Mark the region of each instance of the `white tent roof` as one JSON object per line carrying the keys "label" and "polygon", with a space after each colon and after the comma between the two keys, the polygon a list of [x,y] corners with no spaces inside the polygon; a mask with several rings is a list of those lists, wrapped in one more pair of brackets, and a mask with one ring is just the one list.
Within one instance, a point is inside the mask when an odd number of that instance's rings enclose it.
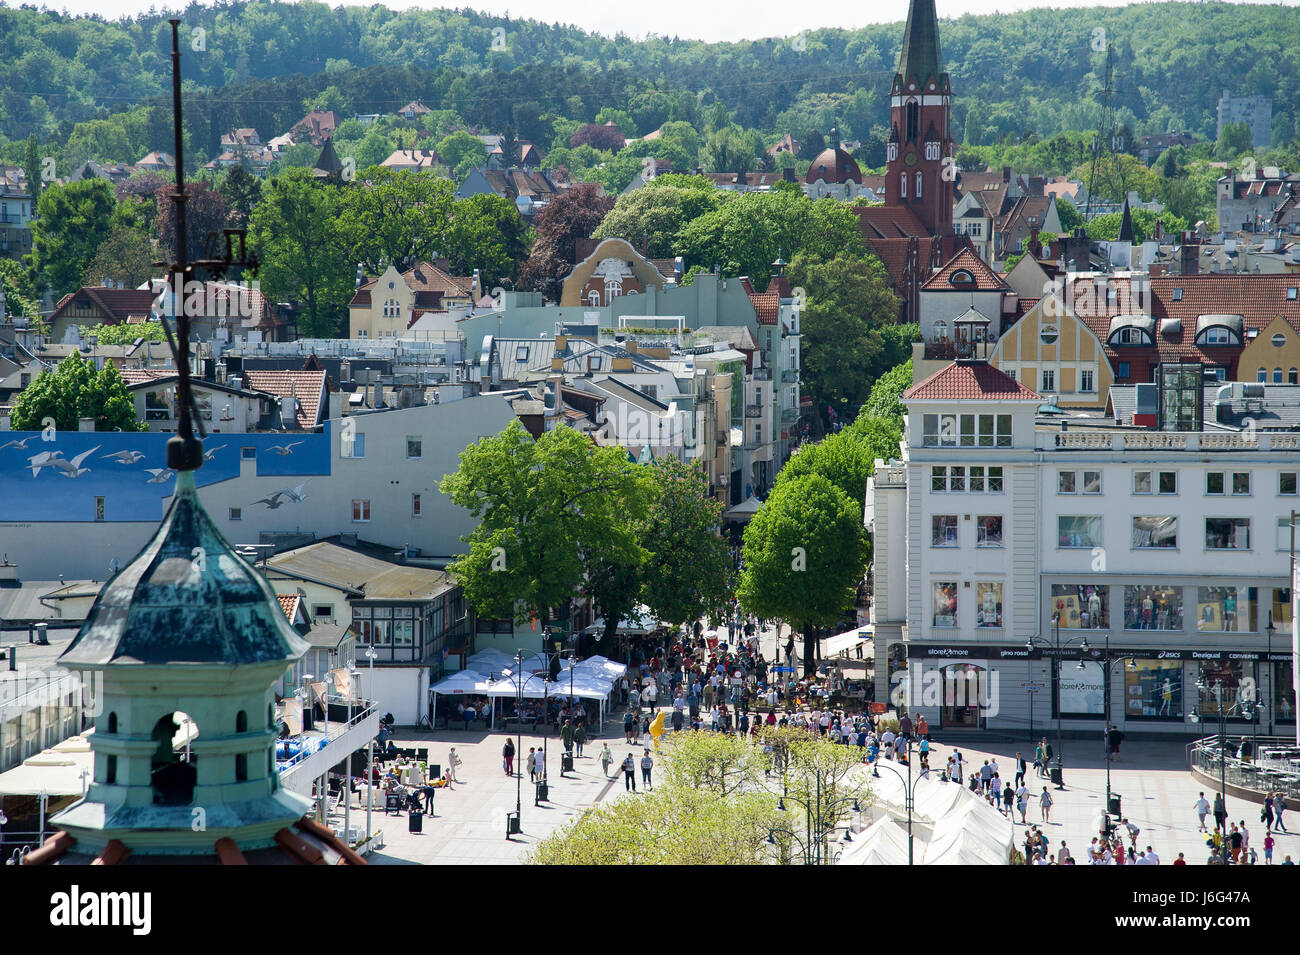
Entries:
{"label": "white tent roof", "polygon": [[[491,684],[484,684],[484,688],[481,692],[489,697],[504,698],[517,698],[520,694],[514,677],[501,677]],[[551,688],[548,692],[546,681],[526,674],[523,679],[523,688],[522,697],[528,699],[540,699],[546,696],[555,695],[555,684],[550,684]]]}
{"label": "white tent roof", "polygon": [[[905,828],[900,826],[887,815],[863,831],[844,851],[836,864],[845,865],[906,865],[908,861],[908,840]],[[925,849],[924,842],[917,839],[913,850],[919,860]]]}
{"label": "white tent roof", "polygon": [[[621,632],[648,633],[655,628],[658,624],[647,607],[643,605],[637,605],[631,614],[620,621],[616,631]],[[593,624],[591,628],[598,632],[603,631],[605,624],[604,618],[599,618]]]}
{"label": "white tent roof", "polygon": [[834,656],[843,651],[851,650],[861,643],[871,643],[873,639],[873,627],[860,627],[822,640],[820,646],[820,652],[823,658]]}
{"label": "white tent roof", "polygon": [[927,846],[924,858],[925,865],[1006,865],[1009,861],[1009,846],[1003,848],[978,829],[961,824],[962,818],[972,815],[969,811],[957,817],[948,817],[947,823],[936,826],[935,833]]}
{"label": "white tent roof", "polygon": [[736,505],[726,510],[724,514],[724,518],[734,518],[747,520],[756,514],[762,503],[757,497],[751,495],[750,497]]}
{"label": "white tent roof", "polygon": [[488,686],[483,675],[471,670],[464,670],[454,674],[430,688],[432,693],[451,695],[467,694],[476,694],[481,695],[486,693]]}
{"label": "white tent roof", "polygon": [[551,685],[550,695],[558,697],[567,697],[571,695],[581,699],[603,699],[608,696],[612,689],[612,683],[587,673],[583,673],[579,667],[573,671],[571,682],[569,671],[561,671],[560,679]]}
{"label": "white tent roof", "polygon": [[466,662],[466,669],[475,671],[484,674],[498,672],[506,668],[512,668],[516,665],[514,658],[495,648],[489,648],[472,655]]}

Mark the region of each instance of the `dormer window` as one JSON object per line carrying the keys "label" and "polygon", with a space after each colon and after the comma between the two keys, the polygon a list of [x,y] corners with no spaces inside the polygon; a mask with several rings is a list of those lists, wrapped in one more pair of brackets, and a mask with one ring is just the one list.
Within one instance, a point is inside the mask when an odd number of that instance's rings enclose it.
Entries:
{"label": "dormer window", "polygon": [[950,282],[953,285],[972,285],[976,282],[973,273],[966,269],[958,269],[951,275]]}
{"label": "dormer window", "polygon": [[1181,301],[1183,297],[1183,288],[1173,288],[1172,299],[1174,301]]}
{"label": "dormer window", "polygon": [[925,159],[934,161],[940,159],[940,143],[931,141],[925,144]]}

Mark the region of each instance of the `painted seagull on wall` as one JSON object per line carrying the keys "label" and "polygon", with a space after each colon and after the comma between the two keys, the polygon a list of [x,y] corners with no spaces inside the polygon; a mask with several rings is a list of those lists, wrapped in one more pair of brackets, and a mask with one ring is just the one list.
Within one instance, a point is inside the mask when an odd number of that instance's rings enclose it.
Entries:
{"label": "painted seagull on wall", "polygon": [[292,449],[297,446],[304,443],[303,440],[282,445],[271,446],[265,449],[268,453],[274,453],[282,456],[286,456],[292,454]]}
{"label": "painted seagull on wall", "polygon": [[21,450],[26,450],[28,442],[34,439],[30,435],[29,437],[21,440],[12,440],[5,444],[0,446],[0,450],[4,450],[11,447],[15,447]]}
{"label": "painted seagull on wall", "polygon": [[83,468],[82,464],[86,458],[98,450],[99,445],[77,456],[70,461],[64,457],[62,451],[43,452],[28,458],[34,479],[45,468],[57,470],[69,477],[75,478],[89,471],[89,468]]}
{"label": "painted seagull on wall", "polygon": [[102,458],[113,460],[124,465],[132,465],[144,459],[145,455],[141,452],[133,450],[125,450],[102,456]]}
{"label": "painted seagull on wall", "polygon": [[210,462],[214,460],[216,452],[224,449],[227,445],[224,444],[205,451],[204,455],[205,461]]}
{"label": "painted seagull on wall", "polygon": [[167,468],[158,468],[154,469],[145,469],[151,476],[146,483],[153,484],[160,484],[165,483],[176,476],[176,472]]}
{"label": "painted seagull on wall", "polygon": [[283,492],[277,491],[270,495],[270,497],[257,500],[251,503],[256,504],[261,503],[266,505],[268,509],[274,509],[279,508],[282,504],[281,497]]}

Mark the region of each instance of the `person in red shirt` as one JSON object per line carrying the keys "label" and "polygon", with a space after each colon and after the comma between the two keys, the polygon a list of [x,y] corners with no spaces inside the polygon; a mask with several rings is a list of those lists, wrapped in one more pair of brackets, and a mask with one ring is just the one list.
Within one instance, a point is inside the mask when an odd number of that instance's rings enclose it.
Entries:
{"label": "person in red shirt", "polygon": [[1183,866],[1187,865],[1187,864],[1184,858],[1184,854],[1180,852],[1175,860],[1172,864],[1176,866]]}

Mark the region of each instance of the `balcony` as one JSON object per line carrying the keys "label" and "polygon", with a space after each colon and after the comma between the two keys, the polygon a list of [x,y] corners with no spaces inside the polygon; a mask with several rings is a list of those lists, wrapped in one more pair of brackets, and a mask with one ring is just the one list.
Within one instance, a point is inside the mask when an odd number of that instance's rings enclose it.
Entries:
{"label": "balcony", "polygon": [[799,381],[799,369],[784,369],[781,374],[781,381],[784,383],[795,383]]}
{"label": "balcony", "polygon": [[753,380],[760,381],[768,381],[772,380],[771,369],[767,367],[763,367],[754,370],[752,373]]}
{"label": "balcony", "polygon": [[798,408],[782,408],[781,421],[784,423],[792,423],[798,420],[800,416],[800,412]]}
{"label": "balcony", "polygon": [[760,404],[752,404],[745,407],[745,416],[748,418],[761,418],[763,414],[764,406]]}
{"label": "balcony", "polygon": [[[308,731],[299,738],[300,742],[312,741],[310,745],[304,745],[291,759],[277,763],[280,782],[284,789],[306,795],[311,795],[313,783],[327,773],[332,767],[345,760],[350,752],[365,748],[378,732],[380,713],[374,702],[354,701],[351,721],[331,722],[327,732]],[[335,697],[331,699],[332,712],[337,712],[341,703],[346,707],[346,702]]]}
{"label": "balcony", "polygon": [[[943,339],[931,342],[926,342],[924,346],[924,359],[929,360],[955,360],[975,357],[974,348],[972,342]],[[992,350],[995,343],[990,341],[976,343],[985,346],[985,353]]]}
{"label": "balcony", "polygon": [[1039,450],[1167,451],[1213,452],[1234,451],[1300,451],[1300,434],[1285,432],[1178,432],[1112,429],[1059,432],[1038,432],[1037,445]]}

